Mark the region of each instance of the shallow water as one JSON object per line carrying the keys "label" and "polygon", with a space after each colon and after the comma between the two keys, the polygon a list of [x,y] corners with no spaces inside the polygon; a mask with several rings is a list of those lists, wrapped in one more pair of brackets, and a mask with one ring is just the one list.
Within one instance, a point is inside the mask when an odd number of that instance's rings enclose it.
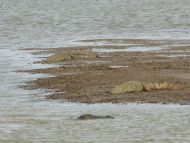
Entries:
{"label": "shallow water", "polygon": [[156,51],[160,51],[165,49],[167,48],[157,47],[150,47],[138,46],[134,47],[135,46],[131,47],[125,48],[118,49],[120,48],[114,49],[108,48],[110,49],[106,48],[95,48],[92,50],[93,52],[104,53],[108,53],[123,52],[147,52]]}
{"label": "shallow water", "polygon": [[[170,105],[137,105],[133,104],[127,105],[99,104],[89,105],[50,101],[45,100],[43,90],[24,90],[18,87],[24,83],[45,75],[35,75],[19,73],[14,72],[17,70],[40,68],[45,68],[45,65],[31,64],[38,59],[38,55],[31,55],[29,51],[18,50],[24,48],[37,48],[58,47],[78,45],[90,45],[87,43],[73,42],[81,39],[102,38],[138,38],[161,39],[189,39],[190,35],[190,0],[184,0],[105,0],[89,1],[81,0],[50,0],[46,1],[42,0],[0,0],[0,98],[0,142],[51,142],[80,143],[105,142],[105,143],[116,142],[190,142],[189,134],[190,106]],[[88,113],[100,115],[110,115],[116,118],[112,120],[77,121],[76,118],[83,113]]]}

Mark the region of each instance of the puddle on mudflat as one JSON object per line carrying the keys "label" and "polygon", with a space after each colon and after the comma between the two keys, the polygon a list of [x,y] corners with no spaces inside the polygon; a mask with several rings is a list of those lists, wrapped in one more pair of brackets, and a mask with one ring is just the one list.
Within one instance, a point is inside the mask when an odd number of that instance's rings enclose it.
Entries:
{"label": "puddle on mudflat", "polygon": [[92,49],[93,52],[106,53],[121,52],[145,52],[156,51],[160,51],[164,49],[165,48],[159,47],[142,47],[138,46],[140,47],[133,47],[118,49],[120,48],[115,49],[107,48],[96,48]]}
{"label": "puddle on mudflat", "polygon": [[115,66],[111,66],[109,67],[114,69],[117,68],[128,68],[128,66],[122,66],[116,65]]}
{"label": "puddle on mudflat", "polygon": [[175,58],[182,57],[186,57],[190,56],[190,55],[184,54],[176,54],[172,55],[159,55],[157,56],[162,57]]}
{"label": "puddle on mudflat", "polygon": [[111,61],[84,61],[84,63],[89,64],[102,64],[111,63]]}

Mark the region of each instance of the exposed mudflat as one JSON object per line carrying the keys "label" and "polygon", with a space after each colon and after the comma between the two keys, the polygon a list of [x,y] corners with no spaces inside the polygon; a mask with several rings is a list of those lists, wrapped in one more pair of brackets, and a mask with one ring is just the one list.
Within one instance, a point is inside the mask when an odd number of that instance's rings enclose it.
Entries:
{"label": "exposed mudflat", "polygon": [[[125,39],[101,39],[97,40],[84,40],[79,42],[91,42],[93,43],[104,42],[105,45],[97,46],[55,48],[49,49],[30,49],[34,54],[33,50],[35,50],[35,54],[50,53],[54,56],[38,62],[44,64],[52,64],[59,65],[52,68],[31,70],[25,72],[36,73],[43,73],[53,75],[53,76],[46,78],[40,78],[27,85],[31,88],[39,88],[50,89],[53,91],[50,96],[47,96],[48,99],[62,99],[68,101],[86,103],[128,103],[132,102],[137,103],[169,103],[190,104],[190,42],[185,40],[180,40],[176,41],[172,40],[159,40]],[[153,82],[160,82],[179,83],[185,87],[179,90],[162,90],[147,92],[135,92],[120,94],[115,94],[111,93],[112,89],[116,86],[128,81],[134,81]],[[60,55],[66,56],[66,58],[60,58],[59,60]],[[55,57],[57,53],[59,53],[59,58]]]}

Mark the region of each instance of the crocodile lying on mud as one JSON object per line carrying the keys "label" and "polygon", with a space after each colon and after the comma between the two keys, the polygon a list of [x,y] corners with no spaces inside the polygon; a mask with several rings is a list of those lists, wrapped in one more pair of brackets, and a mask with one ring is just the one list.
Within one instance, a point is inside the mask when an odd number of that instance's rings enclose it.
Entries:
{"label": "crocodile lying on mud", "polygon": [[119,85],[114,88],[113,89],[111,92],[113,94],[132,93],[130,92],[143,92],[143,91],[147,92],[163,90],[182,90],[184,88],[182,84],[183,83],[176,83],[160,82],[152,82],[154,83],[149,82],[133,81],[129,81],[124,83],[120,85]]}

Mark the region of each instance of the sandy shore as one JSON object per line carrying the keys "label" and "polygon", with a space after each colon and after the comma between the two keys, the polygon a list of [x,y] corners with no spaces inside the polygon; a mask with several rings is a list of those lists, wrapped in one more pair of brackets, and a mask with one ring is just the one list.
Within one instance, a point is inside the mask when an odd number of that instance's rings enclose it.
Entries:
{"label": "sandy shore", "polygon": [[[60,65],[53,68],[43,69],[37,69],[24,72],[37,73],[43,73],[53,75],[53,77],[45,78],[40,78],[32,82],[32,84],[27,84],[31,88],[37,88],[50,89],[54,91],[48,98],[53,100],[60,99],[73,102],[92,103],[106,103],[110,102],[115,103],[127,103],[131,102],[140,103],[169,103],[190,104],[190,41],[180,40],[176,41],[168,40],[159,40],[125,39],[99,39],[95,40],[84,40],[78,42],[96,43],[102,43],[98,46],[90,46],[70,47],[46,49],[30,49],[34,54],[49,53],[55,54],[55,55],[38,62],[44,64],[53,64]],[[128,81],[158,82],[180,83],[185,88],[178,90],[161,90],[146,92],[147,91],[116,94],[111,93],[112,89],[116,86]],[[55,57],[59,54],[59,58]]]}

